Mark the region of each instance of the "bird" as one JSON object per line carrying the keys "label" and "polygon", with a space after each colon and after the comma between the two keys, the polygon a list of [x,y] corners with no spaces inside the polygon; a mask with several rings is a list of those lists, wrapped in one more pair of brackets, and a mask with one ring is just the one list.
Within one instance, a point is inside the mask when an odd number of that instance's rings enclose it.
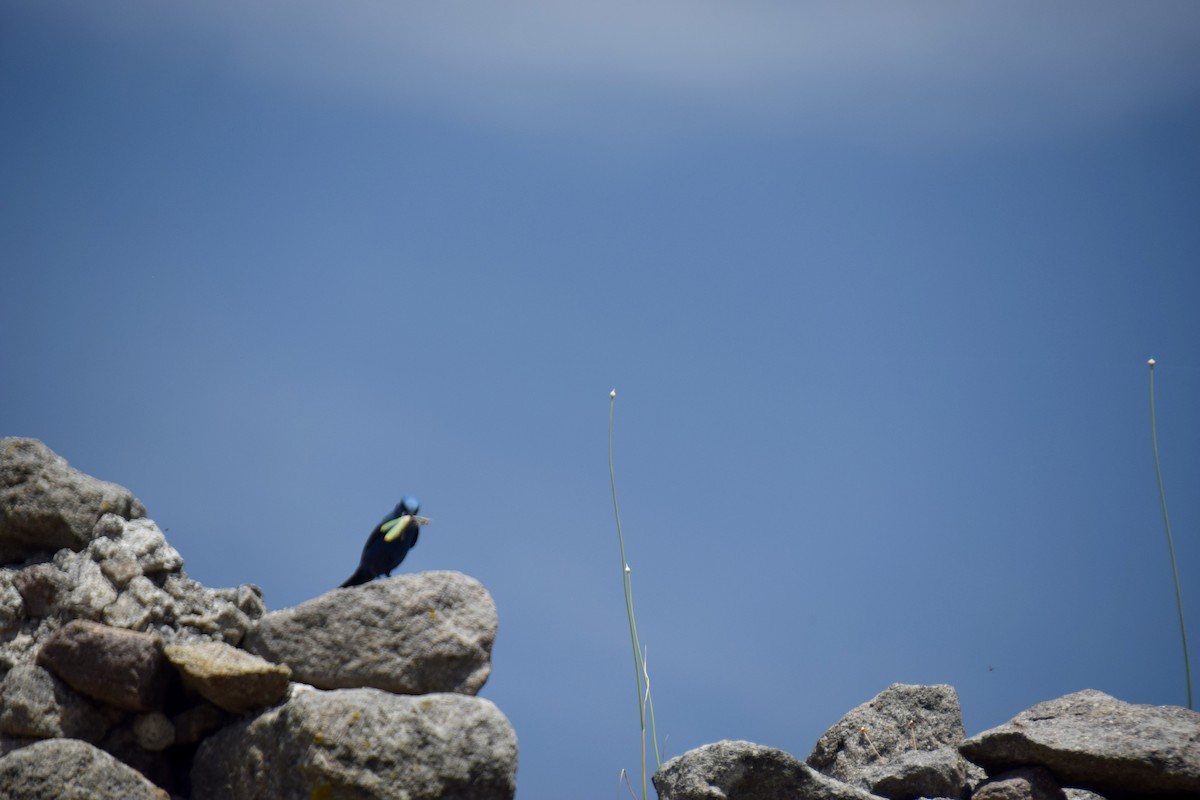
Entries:
{"label": "bird", "polygon": [[404,559],[408,552],[417,542],[420,526],[430,522],[427,518],[417,516],[420,501],[414,496],[404,496],[389,515],[371,532],[364,546],[358,568],[339,588],[351,587],[368,582],[381,575],[388,576]]}

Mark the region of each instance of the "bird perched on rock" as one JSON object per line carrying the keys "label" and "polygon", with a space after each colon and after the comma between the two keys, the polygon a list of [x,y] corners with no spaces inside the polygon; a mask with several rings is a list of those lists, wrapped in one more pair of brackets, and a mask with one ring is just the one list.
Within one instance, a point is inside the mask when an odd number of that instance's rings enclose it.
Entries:
{"label": "bird perched on rock", "polygon": [[408,552],[417,542],[420,526],[429,523],[429,519],[418,516],[419,502],[414,496],[404,496],[394,509],[371,533],[363,549],[359,566],[351,577],[344,582],[340,588],[363,584],[381,575],[388,576],[403,560]]}

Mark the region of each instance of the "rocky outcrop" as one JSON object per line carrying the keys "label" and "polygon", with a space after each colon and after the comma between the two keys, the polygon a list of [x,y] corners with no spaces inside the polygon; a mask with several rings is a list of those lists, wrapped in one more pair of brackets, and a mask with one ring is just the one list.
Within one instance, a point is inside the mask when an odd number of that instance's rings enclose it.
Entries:
{"label": "rocky outcrop", "polygon": [[1031,764],[1045,766],[1063,786],[1086,788],[1106,796],[1200,795],[1200,713],[1179,707],[1128,704],[1099,691],[1085,690],[1034,706],[1003,725],[977,735],[962,743],[961,750],[968,758],[993,772]]}
{"label": "rocky outcrop", "polygon": [[852,710],[820,737],[807,761],[810,766],[833,778],[886,797],[961,797],[967,783],[967,764],[955,749],[965,736],[957,693],[951,685],[892,685],[870,701]]}
{"label": "rocky outcrop", "polygon": [[38,440],[10,437],[0,439],[0,563],[18,561],[37,553],[65,548],[79,550],[93,538],[96,524],[105,514],[113,513],[127,519],[145,517],[145,508],[129,491],[120,486],[88,476],[70,467],[67,462]]}
{"label": "rocky outcrop", "polygon": [[[249,632],[244,648],[267,659],[289,665],[296,680],[323,689],[373,687],[400,694],[420,694],[443,691],[476,694],[490,675],[490,656],[497,629],[496,609],[490,596],[479,582],[458,572],[430,572],[406,575],[331,592],[291,608],[265,615]],[[348,652],[347,640],[356,643]]]}
{"label": "rocky outcrop", "polygon": [[910,686],[895,684],[846,716],[821,736],[805,766],[786,752],[746,742],[723,742],[698,748],[665,763],[653,778],[661,800],[788,797],[980,800],[1131,800],[1135,798],[1188,798],[1200,796],[1200,713],[1177,707],[1131,705],[1090,689],[1035,706],[1006,724],[964,740],[957,696],[950,686]]}
{"label": "rocky outcrop", "polygon": [[18,798],[222,797],[512,798],[518,751],[512,726],[493,703],[474,697],[487,679],[496,627],[495,605],[480,583],[456,572],[407,575],[329,593],[297,607],[268,614],[257,586],[212,590],[186,577],[182,558],[128,490],[81,474],[36,440],[0,438],[0,796]]}

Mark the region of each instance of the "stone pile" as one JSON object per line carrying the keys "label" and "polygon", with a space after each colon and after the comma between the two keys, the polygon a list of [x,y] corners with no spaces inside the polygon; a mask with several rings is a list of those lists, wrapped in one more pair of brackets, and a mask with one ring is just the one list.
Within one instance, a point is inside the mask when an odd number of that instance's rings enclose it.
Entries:
{"label": "stone pile", "polygon": [[[493,599],[477,581],[454,571],[411,574],[332,591],[289,609],[268,613],[257,586],[211,590],[186,576],[182,559],[128,489],[81,474],[36,439],[0,438],[0,798],[7,800],[153,798],[157,800],[235,800],[287,798],[513,798],[518,744],[509,720],[490,702],[475,696],[489,677],[497,620]],[[1200,714],[1183,708],[1130,705],[1091,689],[1040,704],[998,727],[967,739],[953,687],[894,685],[849,713],[822,735],[806,760],[757,743],[722,740],[665,762],[653,779],[661,800],[919,800],[1113,800],[1200,797]]]}
{"label": "stone pile", "polygon": [[1135,798],[1200,798],[1200,713],[1178,707],[1128,704],[1096,690],[1086,690],[1031,707],[1006,724],[966,739],[956,691],[948,685],[919,686],[895,684],[854,710],[823,734],[804,762],[781,750],[743,741],[724,741],[700,747],[664,763],[653,779],[661,800],[775,800],[917,800],[921,798],[956,800],[1131,800]]}
{"label": "stone pile", "polygon": [[257,586],[210,590],[185,575],[181,558],[130,491],[78,472],[36,439],[0,438],[0,794],[5,798],[222,798],[511,798],[515,792],[517,737],[507,719],[491,702],[474,696],[488,678],[497,618],[492,598],[477,581],[454,571],[406,575],[328,593],[296,607],[268,614]]}

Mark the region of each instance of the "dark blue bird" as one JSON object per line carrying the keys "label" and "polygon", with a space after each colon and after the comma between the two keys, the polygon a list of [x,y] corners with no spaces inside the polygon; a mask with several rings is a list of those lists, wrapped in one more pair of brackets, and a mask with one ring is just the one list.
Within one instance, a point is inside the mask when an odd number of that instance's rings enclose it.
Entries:
{"label": "dark blue bird", "polygon": [[352,576],[342,584],[342,588],[365,583],[381,575],[389,575],[403,560],[408,552],[417,542],[420,525],[428,523],[428,519],[418,517],[419,503],[416,497],[404,496],[394,509],[371,533],[363,549],[359,566]]}

